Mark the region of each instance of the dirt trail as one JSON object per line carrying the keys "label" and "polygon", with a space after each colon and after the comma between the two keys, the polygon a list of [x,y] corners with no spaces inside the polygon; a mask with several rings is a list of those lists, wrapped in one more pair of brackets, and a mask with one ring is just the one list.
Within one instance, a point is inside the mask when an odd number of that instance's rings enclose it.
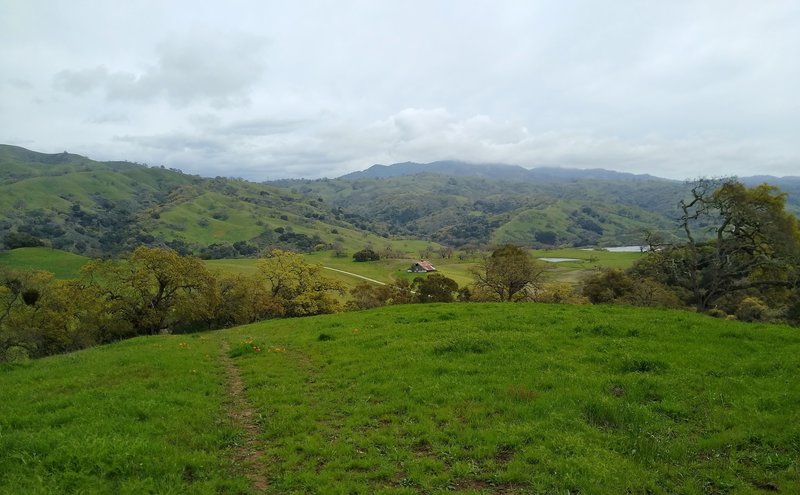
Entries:
{"label": "dirt trail", "polygon": [[385,283],[374,279],[369,278],[364,276],[338,269],[325,266],[323,268],[334,271],[344,274],[362,279],[381,285],[386,285]]}
{"label": "dirt trail", "polygon": [[264,470],[263,453],[259,448],[258,439],[261,430],[256,421],[256,411],[246,396],[244,384],[239,370],[228,355],[230,348],[227,341],[221,340],[221,359],[226,371],[226,390],[229,398],[228,405],[228,414],[233,424],[244,432],[242,442],[236,445],[233,452],[234,462],[237,469],[243,470],[250,481],[252,489],[257,493],[265,492],[269,484]]}

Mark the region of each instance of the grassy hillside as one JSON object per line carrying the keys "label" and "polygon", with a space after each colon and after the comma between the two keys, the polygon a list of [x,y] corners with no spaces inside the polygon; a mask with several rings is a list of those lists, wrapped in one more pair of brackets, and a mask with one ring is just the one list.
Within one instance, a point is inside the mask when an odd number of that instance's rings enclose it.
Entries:
{"label": "grassy hillside", "polygon": [[493,180],[485,177],[450,177],[429,172],[416,175],[384,178],[302,181],[279,181],[274,184],[308,197],[319,197],[376,232],[417,236],[456,246],[479,243],[516,243],[529,246],[593,245],[614,246],[642,242],[645,231],[659,231],[667,235],[675,234],[674,218],[677,214],[676,204],[686,190],[683,184],[662,180],[620,181],[598,180],[566,180],[542,182]]}
{"label": "grassy hillside", "polygon": [[74,154],[44,154],[0,144],[0,237],[8,246],[11,237],[38,240],[49,246],[92,256],[106,256],[130,250],[140,244],[168,243],[177,249],[215,257],[228,257],[247,254],[231,246],[239,241],[245,249],[279,246],[311,251],[318,245],[338,245],[351,251],[363,248],[364,244],[387,242],[382,237],[362,231],[316,198],[306,198],[272,186],[225,178],[208,179],[184,174],[179,171],[124,162],[99,162]]}
{"label": "grassy hillside", "polygon": [[[521,304],[406,305],[332,316],[273,321],[191,337],[155,336],[0,370],[0,452],[0,492],[143,492],[198,493],[247,491],[243,471],[252,486],[269,493],[611,493],[795,493],[800,491],[800,388],[798,384],[800,336],[794,328],[729,322],[684,312],[612,307]],[[243,449],[249,461],[233,463]]]}
{"label": "grassy hillside", "polygon": [[224,369],[218,365],[219,343],[203,336],[135,339],[104,347],[15,366],[0,368],[0,388],[3,398],[0,409],[0,493],[243,493],[247,486],[245,478],[235,471],[227,455],[240,434],[227,417]]}
{"label": "grassy hillside", "polygon": [[[192,177],[177,170],[125,162],[100,162],[72,153],[45,154],[0,144],[0,243],[8,248],[44,245],[94,257],[105,257],[129,251],[139,245],[169,245],[179,251],[216,259],[249,256],[264,248],[280,247],[309,252],[322,248],[343,250],[351,254],[367,245],[400,247],[409,238],[456,247],[485,247],[492,244],[514,243],[532,247],[585,246],[613,246],[642,243],[646,232],[659,232],[668,239],[675,236],[676,203],[687,193],[687,186],[678,182],[597,171],[575,177],[557,169],[531,175],[519,167],[511,167],[513,174],[490,174],[494,169],[486,166],[478,176],[450,176],[427,172],[415,175],[380,178],[280,181],[265,185],[237,179]],[[797,178],[763,178],[788,187],[790,211],[797,212]],[[440,171],[457,174],[463,163]],[[520,172],[525,178],[512,180]]]}
{"label": "grassy hillside", "polygon": [[20,248],[0,253],[0,265],[10,268],[23,270],[34,269],[43,270],[53,273],[56,278],[68,279],[78,277],[81,268],[89,259],[79,255],[55,249],[38,247],[40,248]]}

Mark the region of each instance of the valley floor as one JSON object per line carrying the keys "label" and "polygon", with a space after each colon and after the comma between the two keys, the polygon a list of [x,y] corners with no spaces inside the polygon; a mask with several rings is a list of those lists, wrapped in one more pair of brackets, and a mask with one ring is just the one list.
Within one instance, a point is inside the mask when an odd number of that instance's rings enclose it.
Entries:
{"label": "valley floor", "polygon": [[401,306],[311,318],[278,320],[202,334],[147,337],[0,369],[0,493],[484,493],[799,493],[800,476],[800,333],[789,327],[728,322],[686,312],[619,307],[524,304],[454,304]]}

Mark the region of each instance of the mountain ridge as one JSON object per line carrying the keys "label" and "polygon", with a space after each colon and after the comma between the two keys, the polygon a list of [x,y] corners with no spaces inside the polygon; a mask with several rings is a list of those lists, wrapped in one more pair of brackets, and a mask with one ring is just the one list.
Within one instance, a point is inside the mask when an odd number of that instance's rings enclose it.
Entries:
{"label": "mountain ridge", "polygon": [[[517,165],[477,164],[455,161],[380,165],[336,179],[288,180],[259,183],[219,177],[209,178],[184,174],[179,170],[121,161],[100,162],[70,152],[45,154],[14,146],[0,145],[0,236],[6,246],[45,245],[91,256],[115,255],[138,245],[163,245],[209,257],[239,257],[271,246],[307,251],[319,249],[361,249],[365,244],[384,245],[409,240],[477,249],[508,242],[537,248],[629,245],[643,242],[644,232],[658,232],[676,240],[677,203],[689,192],[685,182],[600,169],[525,168]],[[787,210],[800,215],[800,177],[777,178],[756,176],[742,179],[748,186],[768,181],[787,193]]]}
{"label": "mountain ridge", "polygon": [[519,165],[496,163],[477,163],[453,160],[445,160],[426,163],[414,162],[403,162],[387,165],[375,164],[363,170],[349,173],[341,176],[336,179],[349,180],[372,178],[387,178],[416,175],[424,173],[431,173],[459,177],[484,177],[499,180],[515,180],[550,181],[584,179],[603,180],[659,180],[677,182],[670,179],[658,177],[648,174],[636,174],[599,168],[583,169],[579,168],[545,167],[526,168]]}

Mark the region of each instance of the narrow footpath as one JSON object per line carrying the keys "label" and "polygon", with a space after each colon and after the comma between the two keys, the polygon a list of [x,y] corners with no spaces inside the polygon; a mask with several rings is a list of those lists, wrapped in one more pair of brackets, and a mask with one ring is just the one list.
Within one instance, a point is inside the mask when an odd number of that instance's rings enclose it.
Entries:
{"label": "narrow footpath", "polygon": [[323,268],[344,274],[362,279],[379,285],[387,285],[383,282],[360,275],[342,270],[325,266]]}
{"label": "narrow footpath", "polygon": [[264,493],[269,485],[265,472],[264,453],[259,448],[258,437],[262,432],[256,421],[256,410],[248,400],[246,396],[245,387],[239,370],[229,356],[229,342],[221,340],[220,351],[220,358],[225,368],[226,376],[226,389],[228,397],[227,410],[230,419],[235,426],[243,431],[242,441],[236,445],[233,451],[233,458],[235,469],[243,471],[245,475],[250,481],[254,493]]}

